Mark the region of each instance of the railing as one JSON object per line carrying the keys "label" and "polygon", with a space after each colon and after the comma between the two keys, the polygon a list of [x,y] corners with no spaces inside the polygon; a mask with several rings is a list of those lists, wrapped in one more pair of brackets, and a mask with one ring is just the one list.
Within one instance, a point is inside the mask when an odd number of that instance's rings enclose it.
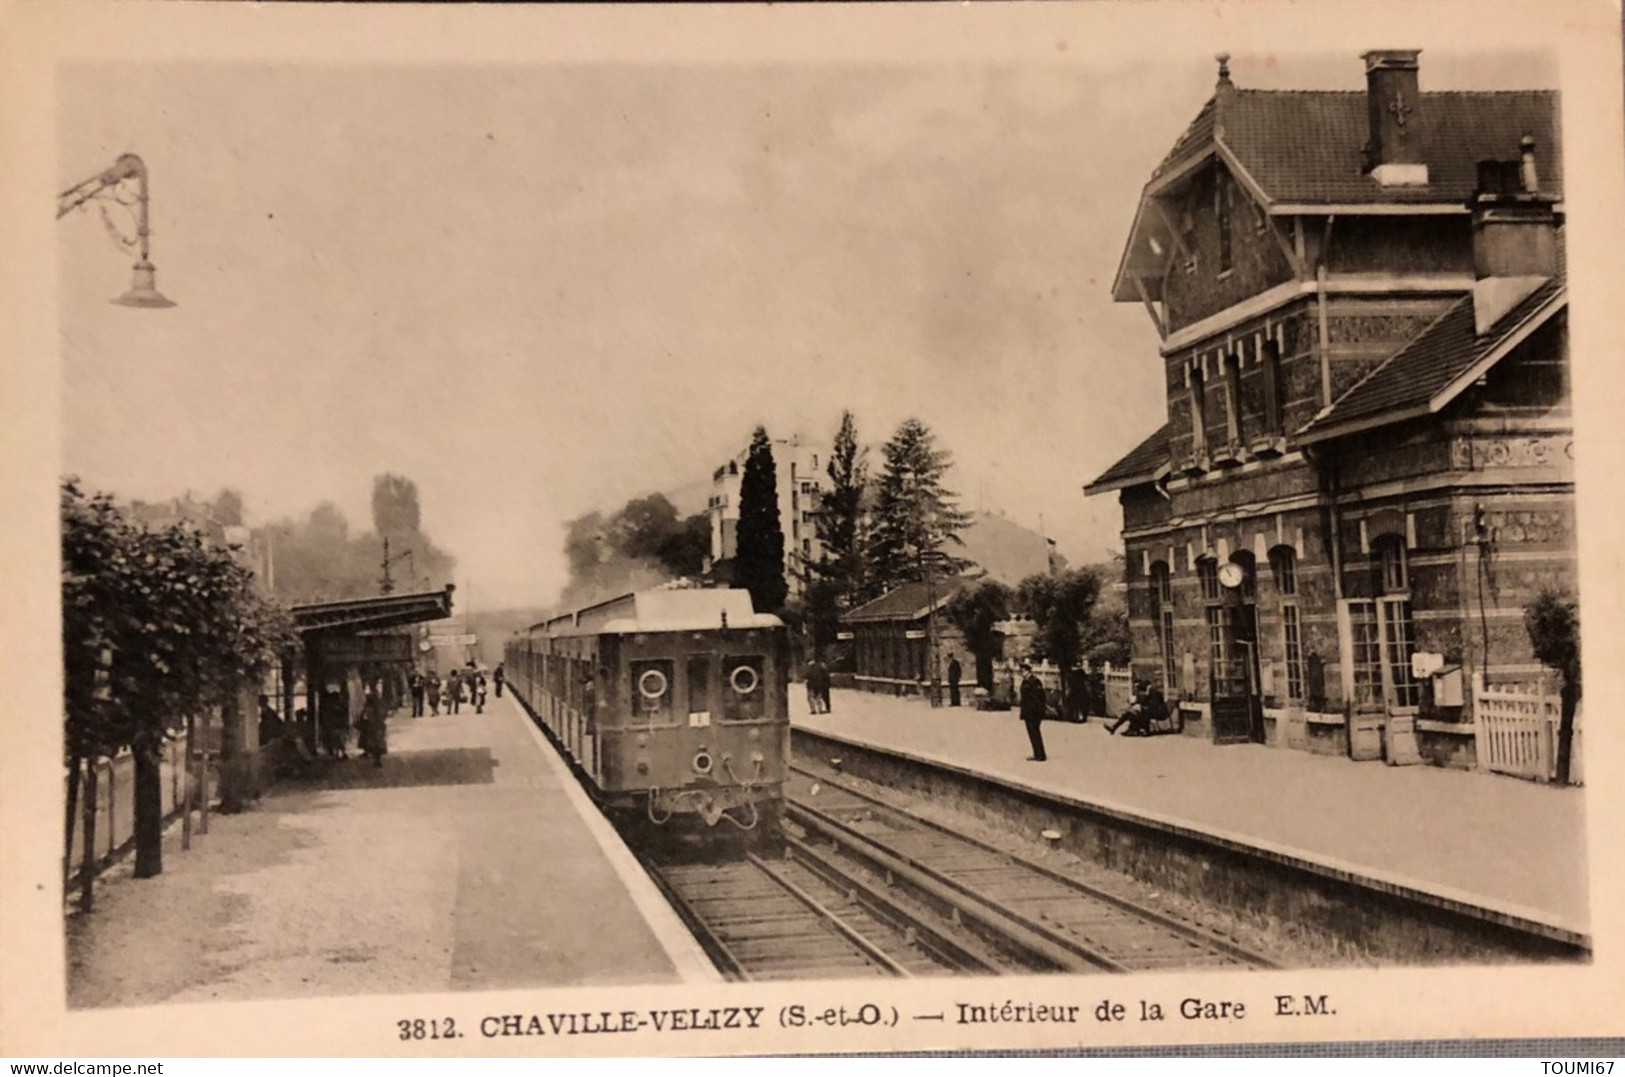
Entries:
{"label": "railing", "polygon": [[[91,853],[92,862],[99,865],[109,862],[134,838],[134,758],[127,751],[111,759],[104,758],[96,761],[97,781],[95,835],[96,848]],[[159,760],[162,788],[162,813],[167,818],[178,808],[186,782],[182,768],[187,741],[183,736],[165,745]],[[74,845],[67,868],[72,878],[77,878],[85,859],[83,843],[83,799],[87,786],[81,781],[79,795],[81,799],[74,813]]]}
{"label": "railing", "polygon": [[[1474,719],[1478,765],[1489,770],[1542,781],[1556,781],[1558,734],[1561,715],[1561,700],[1544,679],[1538,683],[1487,685],[1481,672],[1474,676]],[[1571,740],[1570,783],[1579,784],[1583,781],[1580,723],[1577,710]]]}

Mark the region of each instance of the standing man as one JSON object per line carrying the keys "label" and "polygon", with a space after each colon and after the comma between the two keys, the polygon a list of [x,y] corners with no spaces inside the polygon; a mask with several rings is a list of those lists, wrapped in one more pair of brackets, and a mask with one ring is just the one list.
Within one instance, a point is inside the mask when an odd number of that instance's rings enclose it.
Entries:
{"label": "standing man", "polygon": [[951,707],[959,707],[961,703],[960,682],[962,668],[956,654],[951,654],[947,667],[947,674]]}
{"label": "standing man", "polygon": [[503,688],[505,681],[505,672],[503,663],[499,662],[492,675],[492,680],[494,684],[496,697],[501,699],[503,692]]}
{"label": "standing man", "polygon": [[428,703],[434,716],[438,716],[440,711],[441,693],[442,688],[437,669],[431,668],[425,682],[425,689]]}
{"label": "standing man", "polygon": [[453,668],[448,676],[449,708],[449,713],[454,714],[460,713],[460,707],[462,699],[462,680],[461,671],[457,668]]}
{"label": "standing man", "polygon": [[409,687],[412,703],[412,717],[423,717],[423,711],[425,688],[425,680],[421,672],[415,668],[409,678]]}
{"label": "standing man", "polygon": [[1019,696],[1020,716],[1026,727],[1033,753],[1028,760],[1041,762],[1047,759],[1041,732],[1041,723],[1045,714],[1045,694],[1043,686],[1029,664],[1023,662]]}

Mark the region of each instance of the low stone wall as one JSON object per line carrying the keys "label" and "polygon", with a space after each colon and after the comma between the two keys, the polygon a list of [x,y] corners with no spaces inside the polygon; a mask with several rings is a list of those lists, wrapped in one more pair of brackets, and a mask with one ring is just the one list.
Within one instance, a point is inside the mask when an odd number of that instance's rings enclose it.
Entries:
{"label": "low stone wall", "polygon": [[843,772],[961,810],[986,821],[1031,833],[1058,830],[1063,847],[1080,857],[1196,899],[1210,901],[1269,930],[1309,932],[1366,959],[1421,964],[1473,960],[1590,960],[1590,938],[1565,928],[1494,909],[1480,907],[1393,880],[1359,874],[1288,851],[1257,847],[1191,826],[1162,821],[988,777],[974,771],[891,752],[830,735],[794,729],[794,750],[822,758],[840,755]]}

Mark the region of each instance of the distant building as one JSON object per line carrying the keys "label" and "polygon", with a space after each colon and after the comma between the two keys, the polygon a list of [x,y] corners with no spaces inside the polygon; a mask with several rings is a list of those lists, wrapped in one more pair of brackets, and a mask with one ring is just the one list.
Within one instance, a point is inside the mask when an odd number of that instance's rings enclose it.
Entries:
{"label": "distant building", "polygon": [[841,616],[841,642],[850,648],[856,687],[891,694],[913,694],[926,691],[934,667],[942,679],[950,655],[959,656],[967,686],[976,679],[975,663],[962,634],[941,611],[957,592],[987,578],[1014,588],[1027,577],[1058,570],[1061,562],[1047,538],[1002,516],[977,512],[961,533],[964,546],[954,546],[952,553],[973,563],[961,576],[905,583]]}
{"label": "distant building", "polygon": [[1217,741],[1260,740],[1391,761],[1474,762],[1473,679],[1532,680],[1540,673],[1523,626],[1523,608],[1543,585],[1575,586],[1573,455],[1557,94],[1550,92],[1420,92],[1416,50],[1366,52],[1366,92],[1249,91],[1234,86],[1222,58],[1216,90],[1146,184],[1113,289],[1116,300],[1145,304],[1158,334],[1167,405],[1151,434],[1085,488],[1121,499],[1135,676],[1162,682],[1195,729]]}
{"label": "distant building", "polygon": [[[816,528],[826,477],[822,469],[828,458],[797,435],[788,438],[771,440],[781,529],[784,539],[785,575],[791,597],[802,593],[810,565],[817,563],[825,553]],[[737,551],[740,488],[749,446],[714,471],[708,508],[711,524],[711,577],[724,582],[731,580],[731,567]]]}

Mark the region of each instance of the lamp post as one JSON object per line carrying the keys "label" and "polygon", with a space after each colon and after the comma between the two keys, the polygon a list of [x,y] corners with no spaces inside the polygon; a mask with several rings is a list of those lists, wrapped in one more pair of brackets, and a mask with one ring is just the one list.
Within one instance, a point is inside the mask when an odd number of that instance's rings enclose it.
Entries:
{"label": "lamp post", "polygon": [[132,245],[136,248],[137,260],[134,264],[132,284],[128,291],[111,301],[117,305],[148,309],[174,308],[175,303],[157,290],[155,283],[155,268],[149,259],[149,196],[147,168],[141,158],[133,154],[123,154],[112,166],[60,193],[58,197],[57,219],[99,197],[128,179],[136,180],[136,198],[137,236]]}

